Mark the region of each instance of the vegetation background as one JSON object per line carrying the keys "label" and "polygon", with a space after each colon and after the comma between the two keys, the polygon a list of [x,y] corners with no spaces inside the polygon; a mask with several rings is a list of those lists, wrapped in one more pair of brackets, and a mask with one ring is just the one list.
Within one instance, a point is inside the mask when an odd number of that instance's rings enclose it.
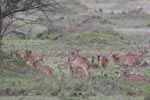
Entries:
{"label": "vegetation background", "polygon": [[[110,61],[107,67],[105,73],[108,75],[104,77],[101,76],[101,70],[95,68],[91,68],[90,71],[91,78],[88,81],[81,78],[71,77],[66,66],[62,66],[67,59],[68,55],[68,51],[73,48],[77,48],[81,50],[80,54],[85,57],[91,60],[92,56],[96,56],[97,54],[101,54],[108,55],[112,51],[123,53],[130,52],[136,52],[137,48],[145,49],[145,46],[149,52],[150,45],[150,39],[149,35],[150,31],[150,4],[149,0],[71,0],[73,1],[67,0],[62,2],[58,0],[59,4],[50,11],[46,9],[42,10],[40,9],[36,9],[30,10],[26,12],[22,11],[9,16],[3,20],[3,30],[5,26],[7,29],[4,33],[0,35],[3,39],[0,51],[0,100],[70,100],[111,100],[150,100],[150,83],[138,83],[130,84],[119,78],[118,78],[116,74],[119,70],[117,65]],[[40,72],[36,69],[29,66],[23,61],[18,57],[13,58],[10,55],[11,50],[15,48],[17,50],[32,50],[37,57],[41,56],[43,51],[45,52],[44,59],[44,64],[49,65],[55,69],[54,75],[46,75]],[[150,80],[150,69],[149,65],[147,67],[143,67],[138,73],[144,75]],[[145,57],[145,61],[149,64],[149,60],[150,55],[148,51]],[[18,29],[22,34],[17,35],[16,29]],[[49,1],[44,0],[45,3]],[[23,34],[25,34],[25,38]]]}

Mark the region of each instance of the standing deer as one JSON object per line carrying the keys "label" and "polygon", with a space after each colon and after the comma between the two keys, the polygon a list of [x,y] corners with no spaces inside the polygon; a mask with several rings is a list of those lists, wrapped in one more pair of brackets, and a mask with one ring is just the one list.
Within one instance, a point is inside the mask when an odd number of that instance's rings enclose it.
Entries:
{"label": "standing deer", "polygon": [[101,55],[97,55],[97,58],[98,68],[105,69],[108,63],[108,58],[105,56]]}
{"label": "standing deer", "polygon": [[73,64],[77,67],[81,67],[84,72],[87,79],[88,79],[90,75],[89,74],[89,69],[91,65],[89,60],[85,58],[80,56],[79,54],[79,50],[73,50],[68,53],[70,53],[70,57],[69,58],[72,64]]}
{"label": "standing deer", "polygon": [[101,72],[104,76],[104,71],[107,66],[108,62],[108,58],[105,56],[101,55],[97,55],[97,62],[98,68],[102,69],[101,70]]}
{"label": "standing deer", "polygon": [[133,74],[136,69],[137,69],[144,59],[144,52],[140,50],[140,52],[139,50],[137,54],[133,53],[128,53],[121,56],[119,56],[116,54],[112,54],[111,56],[114,62],[115,63],[121,67],[119,68],[127,69],[128,67],[132,67],[133,71],[132,72]]}
{"label": "standing deer", "polygon": [[69,72],[71,75],[76,74],[80,74],[78,75],[84,76],[85,74],[84,70],[80,67],[76,67],[75,69],[73,68],[71,62],[70,63],[71,58],[69,56],[68,59],[67,64],[69,71]]}

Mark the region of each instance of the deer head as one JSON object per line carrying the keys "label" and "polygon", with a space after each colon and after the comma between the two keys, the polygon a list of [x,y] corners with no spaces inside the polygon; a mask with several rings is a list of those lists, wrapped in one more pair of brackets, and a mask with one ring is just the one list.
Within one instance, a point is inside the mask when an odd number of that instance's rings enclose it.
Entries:
{"label": "deer head", "polygon": [[70,51],[69,50],[70,59],[73,59],[77,57],[78,55],[79,57],[79,53],[80,49],[74,49]]}

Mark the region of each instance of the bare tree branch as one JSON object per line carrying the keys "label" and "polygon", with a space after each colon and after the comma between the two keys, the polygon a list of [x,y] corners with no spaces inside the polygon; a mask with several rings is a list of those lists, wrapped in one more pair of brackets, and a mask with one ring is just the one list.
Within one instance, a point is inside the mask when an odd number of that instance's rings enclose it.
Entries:
{"label": "bare tree branch", "polygon": [[16,21],[18,20],[14,20],[12,19],[3,29],[1,34],[4,35],[8,28]]}

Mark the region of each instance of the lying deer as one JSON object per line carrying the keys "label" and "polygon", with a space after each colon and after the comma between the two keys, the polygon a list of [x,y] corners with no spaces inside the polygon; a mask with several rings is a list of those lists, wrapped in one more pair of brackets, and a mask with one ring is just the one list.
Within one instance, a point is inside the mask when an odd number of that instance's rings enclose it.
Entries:
{"label": "lying deer", "polygon": [[138,13],[142,12],[143,11],[143,7],[138,7],[140,8],[136,8],[135,12]]}
{"label": "lying deer", "polygon": [[34,61],[35,63],[36,57],[32,54],[34,53],[30,50],[26,50],[26,61],[28,65],[35,67],[37,66],[34,66]]}
{"label": "lying deer", "polygon": [[32,51],[28,51],[27,54],[27,60],[28,58],[27,64],[29,64],[29,65],[34,67],[47,74],[52,74],[54,70],[52,70],[54,69],[48,66],[45,66],[43,63],[43,59],[38,59],[38,61],[32,53]]}
{"label": "lying deer", "polygon": [[27,59],[26,54],[26,53],[21,52],[18,54],[21,60],[25,61]]}
{"label": "lying deer", "polygon": [[87,79],[88,79],[90,75],[89,74],[89,69],[91,65],[89,60],[85,58],[80,56],[79,54],[79,50],[73,50],[68,53],[70,53],[70,57],[69,58],[71,63],[75,65],[77,67],[81,67],[84,72]]}
{"label": "lying deer", "polygon": [[53,74],[54,69],[48,66],[44,66],[36,68],[43,72],[47,74]]}
{"label": "lying deer", "polygon": [[130,83],[139,82],[143,82],[141,83],[146,82],[147,82],[147,78],[143,75],[137,74],[130,74],[126,72],[128,71],[124,71],[121,75],[123,79],[124,79]]}
{"label": "lying deer", "polygon": [[26,52],[22,52],[21,50],[23,49],[17,50],[16,49],[14,45],[12,45],[12,48],[10,53],[11,57],[15,57],[13,58],[19,57],[20,59],[25,61],[26,59]]}
{"label": "lying deer", "polygon": [[144,59],[144,55],[143,51],[139,51],[137,54],[133,53],[128,53],[121,56],[120,56],[116,54],[112,54],[111,56],[114,62],[115,63],[120,66],[120,68],[126,69],[126,68],[130,67],[134,68],[133,69],[132,73],[134,73],[135,69],[136,71],[137,69]]}
{"label": "lying deer", "polygon": [[36,60],[33,62],[33,66],[40,70],[41,71],[47,74],[53,74],[54,70],[54,69],[49,66],[44,65],[42,61],[43,60]]}

